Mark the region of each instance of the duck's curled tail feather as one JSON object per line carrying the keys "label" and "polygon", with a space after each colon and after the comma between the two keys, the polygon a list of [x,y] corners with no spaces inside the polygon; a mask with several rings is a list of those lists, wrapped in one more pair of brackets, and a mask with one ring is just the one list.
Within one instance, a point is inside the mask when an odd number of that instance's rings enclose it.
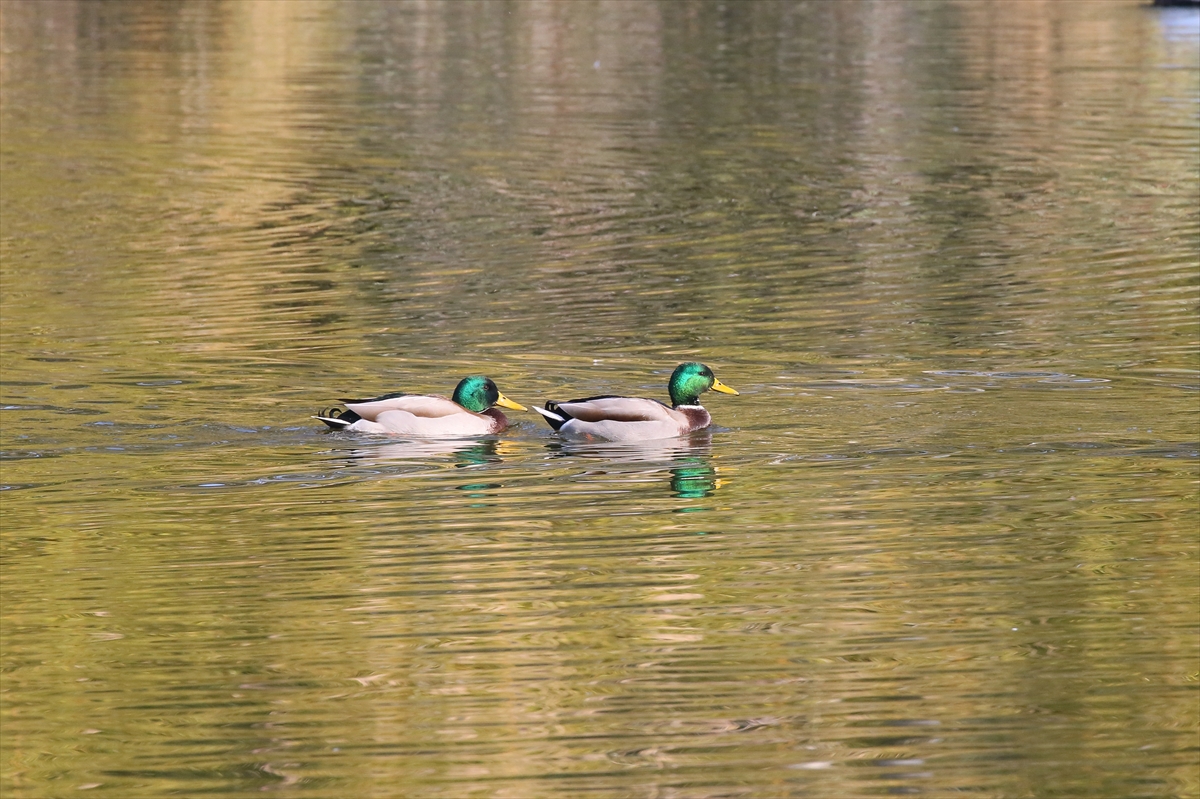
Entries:
{"label": "duck's curled tail feather", "polygon": [[351,410],[333,407],[321,411],[319,415],[313,417],[323,422],[330,428],[336,430],[341,430],[345,429],[361,418],[358,414]]}
{"label": "duck's curled tail feather", "polygon": [[545,410],[535,407],[531,408],[545,417],[554,430],[559,430],[571,417],[566,412],[559,408],[558,403],[553,400],[546,401]]}

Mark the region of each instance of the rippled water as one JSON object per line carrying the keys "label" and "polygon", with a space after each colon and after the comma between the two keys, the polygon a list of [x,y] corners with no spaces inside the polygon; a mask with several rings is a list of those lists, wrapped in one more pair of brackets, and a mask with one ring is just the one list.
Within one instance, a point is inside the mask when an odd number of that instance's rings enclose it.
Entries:
{"label": "rippled water", "polygon": [[[1200,794],[1200,614],[1198,468],[1200,429],[1200,14],[1128,3],[746,3],[4,2],[0,15],[3,648],[0,694],[3,795],[410,797],[831,797],[835,796],[1164,797]],[[448,393],[461,375],[485,371],[517,402],[621,392],[664,398],[667,374],[683,359],[706,361],[742,395],[705,397],[715,426],[690,438],[626,447],[562,443],[530,412],[501,437],[439,444],[330,434],[309,416],[339,398],[400,390]]]}

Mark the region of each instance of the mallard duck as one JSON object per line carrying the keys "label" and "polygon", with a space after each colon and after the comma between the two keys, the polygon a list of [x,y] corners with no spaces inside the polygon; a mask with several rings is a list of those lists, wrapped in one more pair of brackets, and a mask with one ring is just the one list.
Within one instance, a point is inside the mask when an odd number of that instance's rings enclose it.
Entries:
{"label": "mallard duck", "polygon": [[344,400],[345,410],[336,407],[324,410],[316,417],[332,429],[420,437],[446,437],[486,435],[502,432],[508,425],[508,420],[496,406],[524,411],[529,409],[503,396],[491,379],[483,376],[468,376],[458,383],[450,400],[442,396],[393,393],[371,399]]}
{"label": "mallard duck", "polygon": [[670,377],[668,388],[673,408],[653,399],[604,395],[567,401],[547,401],[544,409],[532,408],[545,417],[551,426],[562,435],[590,440],[625,441],[639,441],[674,437],[707,427],[712,417],[700,404],[699,395],[711,389],[723,393],[737,395],[737,391],[720,382],[709,367],[701,363],[689,362],[678,365]]}

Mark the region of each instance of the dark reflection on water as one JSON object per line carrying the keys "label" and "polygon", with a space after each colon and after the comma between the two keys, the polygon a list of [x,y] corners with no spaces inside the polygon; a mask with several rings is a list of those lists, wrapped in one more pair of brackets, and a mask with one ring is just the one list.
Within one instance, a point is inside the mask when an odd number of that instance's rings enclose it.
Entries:
{"label": "dark reflection on water", "polygon": [[[1196,795],[1198,440],[1197,222],[1200,14],[1138,3],[808,2],[4,2],[0,8],[0,568],[0,794],[7,797],[215,795],[502,797],[1034,796],[1111,799]],[[661,397],[676,362],[709,362],[742,396],[712,399],[713,429],[687,439],[628,447],[560,442],[531,412],[500,437],[433,443],[328,433],[308,416],[325,399],[383,385],[442,391],[463,374],[487,372],[518,402],[607,393]]]}

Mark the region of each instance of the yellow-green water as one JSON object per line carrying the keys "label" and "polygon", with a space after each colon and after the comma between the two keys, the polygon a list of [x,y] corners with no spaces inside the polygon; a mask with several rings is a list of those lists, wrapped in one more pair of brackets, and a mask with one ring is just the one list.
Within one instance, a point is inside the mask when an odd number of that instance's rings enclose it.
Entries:
{"label": "yellow-green water", "polygon": [[[0,791],[6,799],[67,796],[534,797],[1183,797],[1200,793],[1200,514],[1197,487],[1200,428],[1200,14],[1127,3],[749,3],[13,2],[0,3],[0,316],[2,383]],[[601,393],[664,396],[670,368],[692,358],[709,363],[741,396],[705,396],[715,427],[690,439],[623,448],[563,444],[530,412],[499,438],[437,445],[328,434],[310,415],[340,398],[399,390],[449,393],[460,376],[483,371],[522,404]]]}

